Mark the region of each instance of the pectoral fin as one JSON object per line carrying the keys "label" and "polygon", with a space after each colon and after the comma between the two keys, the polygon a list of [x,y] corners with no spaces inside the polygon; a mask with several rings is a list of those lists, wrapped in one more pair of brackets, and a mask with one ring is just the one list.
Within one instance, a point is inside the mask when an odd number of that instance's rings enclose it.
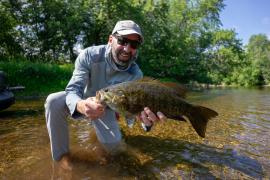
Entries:
{"label": "pectoral fin", "polygon": [[136,118],[132,116],[125,116],[126,123],[129,128],[132,128],[134,126],[135,122],[135,120]]}

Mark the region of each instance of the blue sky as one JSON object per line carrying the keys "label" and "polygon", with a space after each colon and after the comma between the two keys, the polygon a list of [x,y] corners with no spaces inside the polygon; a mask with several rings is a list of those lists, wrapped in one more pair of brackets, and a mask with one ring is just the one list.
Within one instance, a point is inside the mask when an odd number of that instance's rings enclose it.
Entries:
{"label": "blue sky", "polygon": [[234,29],[238,35],[237,37],[243,40],[244,45],[246,45],[251,35],[262,33],[267,35],[270,41],[270,0],[224,0],[225,6],[220,15],[220,18],[223,25],[223,28],[228,29]]}

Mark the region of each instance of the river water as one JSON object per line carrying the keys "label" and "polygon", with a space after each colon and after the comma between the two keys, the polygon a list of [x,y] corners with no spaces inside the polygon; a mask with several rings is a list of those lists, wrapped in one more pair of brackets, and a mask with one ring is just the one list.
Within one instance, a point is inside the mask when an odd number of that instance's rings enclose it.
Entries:
{"label": "river water", "polygon": [[73,167],[71,171],[64,170],[51,160],[49,141],[45,124],[43,103],[45,98],[31,100],[21,99],[8,109],[0,112],[0,179],[119,179],[245,179],[270,179],[270,87],[261,89],[215,89],[196,92],[191,92],[187,98],[189,102],[211,108],[218,112],[219,116],[209,121],[207,129],[206,138],[201,138],[197,135],[188,122],[178,122],[170,120],[162,124],[156,124],[150,133],[144,133],[137,123],[133,129],[127,128],[121,118],[119,122],[121,126],[124,138],[123,146],[126,150],[119,154],[112,157],[110,161],[103,162],[103,157],[98,153],[101,148],[96,139],[94,131],[89,122],[69,120],[71,152]]}

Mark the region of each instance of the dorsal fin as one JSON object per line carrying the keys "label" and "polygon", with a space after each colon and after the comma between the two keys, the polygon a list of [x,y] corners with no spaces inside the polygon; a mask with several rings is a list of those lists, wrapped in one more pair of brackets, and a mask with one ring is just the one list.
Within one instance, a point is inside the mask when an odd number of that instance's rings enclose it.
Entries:
{"label": "dorsal fin", "polygon": [[178,83],[170,82],[161,82],[157,79],[151,78],[153,77],[144,77],[141,79],[137,80],[137,82],[153,83],[156,84],[161,85],[172,88],[176,93],[179,97],[184,98],[185,98],[187,91],[187,89],[182,85]]}
{"label": "dorsal fin", "polygon": [[180,84],[172,82],[162,82],[164,85],[170,87],[176,91],[177,95],[183,98],[187,97],[186,96],[187,91],[186,87]]}
{"label": "dorsal fin", "polygon": [[156,83],[160,83],[160,81],[151,77],[148,77],[146,76],[142,78],[137,80],[137,82],[143,82]]}

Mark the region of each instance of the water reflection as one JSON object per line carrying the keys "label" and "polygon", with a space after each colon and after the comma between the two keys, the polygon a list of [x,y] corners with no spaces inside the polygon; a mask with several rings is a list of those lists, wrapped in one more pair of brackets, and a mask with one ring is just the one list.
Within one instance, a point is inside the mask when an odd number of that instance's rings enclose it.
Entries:
{"label": "water reflection", "polygon": [[[166,167],[177,166],[180,168],[170,172],[168,170],[166,174],[171,173],[171,176],[177,177],[181,175],[184,177],[188,177],[192,172],[195,172],[197,177],[208,178],[215,178],[223,176],[229,178],[227,173],[218,172],[217,174],[215,168],[219,169],[222,168],[224,169],[229,168],[235,172],[239,171],[248,176],[261,179],[263,172],[261,164],[258,161],[247,156],[241,155],[236,151],[232,149],[221,149],[205,145],[199,144],[194,144],[186,141],[171,139],[162,139],[154,137],[138,136],[130,137],[129,135],[128,141],[133,147],[139,149],[143,153],[150,155],[154,159],[146,163],[152,166],[156,164],[157,166]],[[231,173],[231,177],[237,178],[239,174],[235,173]],[[153,149],[159,150],[161,149],[166,151],[166,154],[162,151],[153,151]],[[184,171],[181,169],[185,167]]]}
{"label": "water reflection", "polygon": [[7,110],[0,113],[0,116],[1,120],[9,119],[11,118],[15,118],[19,116],[33,116],[37,115],[44,112],[42,111],[44,110],[29,109],[27,110]]}
{"label": "water reflection", "polygon": [[189,123],[169,121],[164,124],[156,124],[150,133],[144,133],[137,123],[133,129],[128,129],[125,125],[123,120],[119,121],[124,137],[126,150],[115,156],[111,156],[105,161],[101,145],[97,141],[94,130],[88,121],[69,121],[72,161],[74,168],[70,171],[66,171],[60,168],[51,159],[49,140],[45,124],[43,104],[45,99],[31,100],[19,100],[7,110],[0,112],[0,179],[177,179],[181,178],[186,179],[270,179],[270,141],[269,137],[270,129],[270,89],[265,89],[219,89],[190,93],[188,100],[194,103],[213,108],[218,112],[219,116],[209,122],[205,139],[198,137]]}

